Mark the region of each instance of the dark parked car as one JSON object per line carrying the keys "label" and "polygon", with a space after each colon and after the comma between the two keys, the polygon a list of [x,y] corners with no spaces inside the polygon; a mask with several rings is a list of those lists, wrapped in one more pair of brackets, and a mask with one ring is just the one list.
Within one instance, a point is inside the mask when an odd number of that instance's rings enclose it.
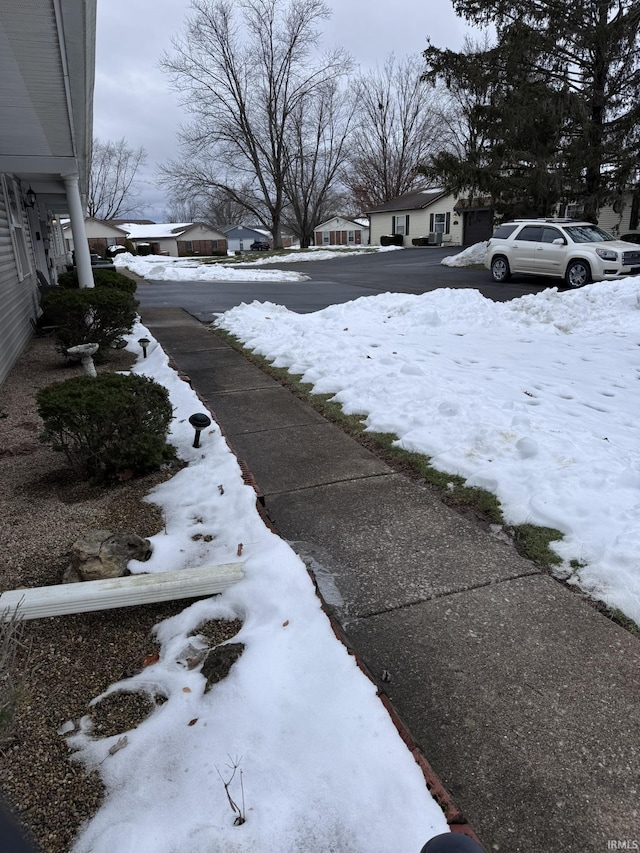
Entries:
{"label": "dark parked car", "polygon": [[270,245],[268,241],[256,240],[251,244],[250,249],[253,251],[267,251],[270,249]]}

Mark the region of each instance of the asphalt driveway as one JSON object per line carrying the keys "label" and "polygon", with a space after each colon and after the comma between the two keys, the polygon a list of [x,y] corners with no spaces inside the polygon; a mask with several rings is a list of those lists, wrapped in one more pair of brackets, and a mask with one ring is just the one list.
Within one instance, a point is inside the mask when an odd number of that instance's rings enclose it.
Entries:
{"label": "asphalt driveway", "polygon": [[310,280],[303,282],[148,281],[138,287],[137,296],[143,308],[173,307],[182,308],[201,321],[210,322],[217,313],[223,312],[243,302],[268,301],[283,305],[299,313],[309,313],[331,305],[385,292],[397,292],[418,294],[444,287],[477,289],[488,298],[498,301],[505,301],[530,293],[536,293],[558,282],[522,277],[507,284],[499,285],[493,283],[486,269],[445,267],[440,263],[443,257],[457,253],[460,249],[425,248],[356,255],[330,260],[278,264],[282,269],[295,270],[310,276]]}

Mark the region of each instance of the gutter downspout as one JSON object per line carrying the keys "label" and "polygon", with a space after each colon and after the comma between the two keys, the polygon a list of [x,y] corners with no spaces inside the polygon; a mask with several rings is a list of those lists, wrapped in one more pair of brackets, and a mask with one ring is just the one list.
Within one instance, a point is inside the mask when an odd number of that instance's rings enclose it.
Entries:
{"label": "gutter downspout", "polygon": [[75,260],[78,274],[79,288],[94,288],[94,282],[89,249],[84,222],[84,214],[79,191],[79,180],[77,175],[63,176],[63,179],[69,208],[70,220],[74,244]]}

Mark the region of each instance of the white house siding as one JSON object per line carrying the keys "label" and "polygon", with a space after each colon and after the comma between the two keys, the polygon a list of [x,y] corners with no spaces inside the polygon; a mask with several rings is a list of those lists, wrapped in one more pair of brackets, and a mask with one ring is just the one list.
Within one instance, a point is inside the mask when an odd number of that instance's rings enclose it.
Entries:
{"label": "white house siding", "polygon": [[640,229],[637,226],[634,230],[630,226],[630,220],[632,208],[632,196],[628,194],[621,205],[616,205],[615,211],[612,205],[604,206],[600,211],[598,217],[598,223],[600,227],[617,237],[630,233],[639,233]]}
{"label": "white house siding", "polygon": [[449,233],[443,234],[443,244],[456,246],[461,245],[463,236],[462,217],[455,214],[453,210],[455,199],[452,194],[439,199],[424,209],[388,211],[370,214],[371,238],[371,245],[380,245],[380,236],[393,234],[392,230],[394,221],[393,217],[400,217],[409,216],[409,233],[404,239],[404,247],[411,247],[413,239],[420,237],[427,237],[430,232],[431,214],[450,214]]}
{"label": "white house siding", "polygon": [[23,226],[27,252],[31,270],[20,280],[13,247],[4,195],[0,186],[0,304],[2,308],[0,315],[0,384],[4,381],[11,368],[32,336],[31,319],[36,319],[39,309],[39,301],[36,270],[28,224],[23,215]]}

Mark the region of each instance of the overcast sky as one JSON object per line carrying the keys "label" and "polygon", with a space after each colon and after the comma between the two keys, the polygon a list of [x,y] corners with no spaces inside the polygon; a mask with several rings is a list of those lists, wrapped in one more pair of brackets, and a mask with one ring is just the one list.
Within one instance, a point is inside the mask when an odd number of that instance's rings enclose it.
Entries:
{"label": "overcast sky", "polygon": [[[148,218],[160,222],[167,207],[163,191],[154,186],[155,166],[178,155],[176,136],[179,125],[186,117],[159,66],[162,51],[171,50],[171,37],[180,32],[190,6],[190,0],[98,0],[96,77],[94,99],[94,136],[104,141],[125,138],[131,148],[143,146],[148,154],[143,197],[143,213]],[[439,47],[459,48],[468,29],[455,15],[450,0],[406,0],[397,6],[387,0],[327,0],[333,11],[331,19],[324,25],[324,47],[344,47],[364,71],[382,62],[393,51],[398,59],[425,49],[427,35]]]}

